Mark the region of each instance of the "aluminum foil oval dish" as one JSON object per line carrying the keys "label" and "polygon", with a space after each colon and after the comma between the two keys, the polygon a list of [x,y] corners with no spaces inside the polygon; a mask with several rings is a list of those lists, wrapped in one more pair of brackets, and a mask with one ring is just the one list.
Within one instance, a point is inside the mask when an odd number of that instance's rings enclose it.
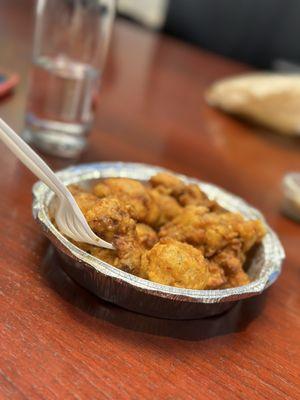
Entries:
{"label": "aluminum foil oval dish", "polygon": [[[40,224],[44,233],[56,247],[63,261],[62,265],[66,273],[74,280],[99,297],[128,309],[144,314],[163,318],[178,319],[190,319],[211,316],[228,310],[236,301],[258,295],[273,283],[278,277],[281,271],[281,265],[285,255],[281,244],[276,234],[267,226],[268,231],[262,242],[251,259],[249,267],[247,271],[252,279],[251,283],[240,287],[218,290],[196,290],[172,287],[156,283],[140,278],[118,269],[96,258],[77,247],[69,241],[56,229],[51,220],[55,195],[43,182],[37,182],[33,188],[33,216]],[[148,180],[151,176],[165,169],[143,164],[111,162],[80,165],[63,170],[57,173],[61,180],[67,185],[74,183],[87,187],[98,179],[109,177],[127,177],[140,180]],[[211,199],[215,199],[226,209],[239,212],[249,219],[264,219],[260,212],[250,206],[241,199],[216,186],[181,175],[175,174],[186,182],[199,184]]]}

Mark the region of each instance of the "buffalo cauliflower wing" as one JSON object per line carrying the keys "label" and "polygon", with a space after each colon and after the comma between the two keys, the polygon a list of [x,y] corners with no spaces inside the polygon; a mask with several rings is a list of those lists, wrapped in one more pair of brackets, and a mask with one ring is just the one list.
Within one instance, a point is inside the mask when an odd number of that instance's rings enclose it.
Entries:
{"label": "buffalo cauliflower wing", "polygon": [[215,200],[210,200],[197,184],[187,184],[174,175],[162,172],[154,176],[147,183],[127,178],[109,178],[101,180],[89,191],[73,184],[69,188],[91,228],[97,235],[113,244],[114,250],[104,249],[82,243],[75,243],[82,249],[113,266],[141,277],[161,284],[184,288],[209,290],[234,287],[248,284],[251,280],[243,268],[250,249],[261,242],[267,230],[260,220],[247,220],[240,214],[224,210]]}

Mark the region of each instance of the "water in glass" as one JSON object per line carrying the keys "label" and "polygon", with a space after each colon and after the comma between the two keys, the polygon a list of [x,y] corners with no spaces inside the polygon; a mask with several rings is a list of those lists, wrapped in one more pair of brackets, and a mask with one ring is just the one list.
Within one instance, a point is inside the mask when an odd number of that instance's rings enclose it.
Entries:
{"label": "water in glass", "polygon": [[34,61],[31,74],[31,82],[26,117],[27,134],[35,134],[35,141],[40,137],[39,147],[45,147],[46,151],[51,152],[51,145],[53,148],[53,152],[57,154],[58,147],[62,155],[71,156],[71,153],[78,153],[85,145],[86,135],[89,130],[93,117],[93,102],[95,98],[95,90],[98,86],[100,76],[99,71],[89,65],[81,63],[75,62],[62,55],[53,58],[45,57],[41,57]]}

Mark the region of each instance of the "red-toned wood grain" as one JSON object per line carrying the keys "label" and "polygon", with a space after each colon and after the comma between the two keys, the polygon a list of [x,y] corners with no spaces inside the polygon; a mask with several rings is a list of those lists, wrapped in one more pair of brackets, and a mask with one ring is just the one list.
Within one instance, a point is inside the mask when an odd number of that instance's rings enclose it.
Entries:
{"label": "red-toned wood grain", "polygon": [[[31,187],[35,179],[0,143],[0,399],[9,399],[296,399],[300,398],[299,372],[300,358],[300,225],[284,218],[279,212],[281,199],[280,184],[283,174],[289,170],[300,170],[300,141],[281,137],[243,123],[210,108],[204,103],[203,94],[213,80],[250,70],[245,66],[219,57],[158,34],[150,33],[120,20],[116,25],[108,64],[99,98],[98,110],[89,148],[78,162],[105,160],[129,160],[158,164],[218,184],[241,196],[263,211],[272,227],[278,232],[287,254],[282,276],[262,297],[242,303],[223,316],[201,321],[169,321],[141,316],[101,301],[69,280],[61,270],[58,262],[47,242],[41,235],[31,216]],[[32,31],[32,1],[0,2],[0,66],[20,74],[22,79],[15,93],[0,101],[0,115],[17,129],[22,128]],[[46,158],[54,168],[67,167],[68,162]]]}

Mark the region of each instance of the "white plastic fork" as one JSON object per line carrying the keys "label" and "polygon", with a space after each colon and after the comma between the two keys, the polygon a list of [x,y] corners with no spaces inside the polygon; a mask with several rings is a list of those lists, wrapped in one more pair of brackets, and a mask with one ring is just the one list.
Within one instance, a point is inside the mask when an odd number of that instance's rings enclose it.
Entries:
{"label": "white plastic fork", "polygon": [[61,232],[70,238],[78,242],[82,242],[109,249],[114,249],[113,245],[100,238],[92,231],[78,205],[70,192],[50,168],[28,144],[11,128],[0,118],[0,139],[28,169],[47,185],[58,197],[58,205],[55,216],[55,220],[58,227]]}

